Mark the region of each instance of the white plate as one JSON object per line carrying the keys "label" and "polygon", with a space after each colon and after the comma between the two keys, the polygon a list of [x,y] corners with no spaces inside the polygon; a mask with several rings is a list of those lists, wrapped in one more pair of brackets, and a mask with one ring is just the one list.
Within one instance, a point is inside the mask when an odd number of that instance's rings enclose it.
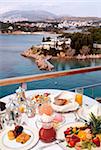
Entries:
{"label": "white plate", "polygon": [[53,109],[57,112],[64,112],[73,111],[77,109],[78,109],[79,105],[76,101],[75,103],[75,94],[67,91],[63,92],[61,92],[58,98],[63,99],[71,100],[69,101],[71,102],[65,105],[60,106],[55,104],[54,105],[54,101],[55,97],[51,97],[51,104]]}
{"label": "white plate", "polygon": [[79,108],[79,104],[75,102],[74,103],[70,103],[62,106],[55,105],[54,103],[51,103],[53,109],[57,112],[65,113],[66,112],[77,110]]}
{"label": "white plate", "polygon": [[38,129],[36,128],[31,128],[27,126],[24,126],[24,132],[32,136],[30,138],[25,144],[23,144],[16,142],[15,138],[14,140],[9,140],[7,134],[8,131],[14,129],[14,127],[8,129],[1,133],[0,138],[0,150],[26,150],[31,149],[31,147],[35,146],[37,143],[39,139],[38,133]]}
{"label": "white plate", "polygon": [[[67,128],[72,127],[83,127],[85,124],[81,122],[76,122],[78,123],[71,123],[63,126],[58,130],[57,135],[57,139],[65,139],[64,132]],[[66,141],[61,143],[60,142],[61,147],[65,150],[75,150],[77,149],[73,148],[66,147],[67,143]],[[91,149],[93,150],[101,150],[101,145],[100,147],[94,148]],[[87,150],[86,148],[85,150]]]}

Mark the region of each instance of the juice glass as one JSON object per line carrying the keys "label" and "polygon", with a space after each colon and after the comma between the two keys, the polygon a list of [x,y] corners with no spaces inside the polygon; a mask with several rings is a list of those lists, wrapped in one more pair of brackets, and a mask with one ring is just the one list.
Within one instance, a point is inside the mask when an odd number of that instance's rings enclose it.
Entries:
{"label": "juice glass", "polygon": [[75,101],[81,106],[83,102],[83,89],[82,88],[78,88],[76,89],[75,90]]}

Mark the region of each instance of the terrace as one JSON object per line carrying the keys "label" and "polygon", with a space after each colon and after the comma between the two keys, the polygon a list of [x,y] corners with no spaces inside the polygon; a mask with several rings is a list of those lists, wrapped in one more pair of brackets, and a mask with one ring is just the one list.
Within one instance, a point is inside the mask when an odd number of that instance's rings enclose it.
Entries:
{"label": "terrace", "polygon": [[[4,97],[1,98],[0,101],[6,103],[6,112],[4,109],[4,112],[0,112],[0,137],[1,135],[0,146],[1,150],[8,149],[6,150],[11,150],[12,148],[16,150],[16,147],[18,147],[22,150],[22,149],[27,150],[31,149],[34,150],[44,150],[45,148],[48,150],[53,149],[57,150],[61,150],[66,148],[66,142],[64,136],[64,132],[67,128],[74,127],[84,127],[85,125],[85,121],[88,122],[89,116],[91,112],[97,117],[101,117],[101,106],[99,102],[101,101],[101,93],[99,92],[98,98],[95,98],[94,91],[96,90],[100,90],[101,92],[101,83],[93,83],[93,84],[85,86],[78,87],[78,85],[75,87],[71,89],[65,89],[60,90],[59,87],[50,89],[37,89],[39,90],[27,89],[26,91],[22,91],[18,92],[18,90],[17,90],[15,95],[13,91],[13,94],[9,95],[10,93]],[[0,81],[0,85],[1,89],[5,86],[13,85],[17,84],[17,86],[22,85],[23,90],[27,88],[27,84],[32,83],[33,85],[35,81],[39,81],[40,82],[43,80],[54,78],[54,79],[67,76],[73,77],[74,76],[80,74],[82,75],[88,73],[97,72],[101,71],[101,66],[98,66],[94,67],[89,67],[77,69],[73,69],[69,71],[64,71],[47,73],[36,75],[32,75],[28,76],[18,77],[2,79]],[[29,133],[31,138],[27,139],[31,141],[29,145],[27,141],[25,144],[18,143],[17,141],[8,139],[10,137],[7,138],[6,134],[12,131],[12,125],[18,125],[20,124],[24,127],[25,131]],[[53,101],[58,100],[63,96],[69,100],[71,104],[57,105]],[[52,120],[51,119],[51,124],[50,121],[46,122],[48,116],[48,119],[52,118],[53,113],[56,118],[61,118],[61,120],[58,124]],[[75,93],[74,91],[76,90],[80,90],[80,88],[83,92],[83,95],[79,93]],[[36,97],[37,95],[37,100],[40,100],[40,106],[36,100],[36,103],[32,103]],[[85,116],[86,114],[86,118],[85,119],[82,113],[82,109],[86,111]],[[100,150],[101,141],[98,146],[96,143],[96,147]],[[51,109],[54,110],[50,115],[47,115]],[[19,99],[19,96],[22,96],[23,100]],[[39,118],[44,119],[44,125],[43,122]],[[96,131],[98,132],[96,133],[100,133],[100,129]],[[16,111],[18,115],[19,114],[16,119]],[[50,145],[46,143],[51,142]],[[67,100],[63,98],[62,98],[62,100]],[[12,118],[12,112],[14,116]],[[43,117],[45,113],[46,117]],[[40,109],[44,108],[43,111]],[[39,111],[42,113],[44,114],[40,114]],[[41,100],[40,98],[38,99],[41,95]],[[23,107],[25,109],[22,109],[22,105]],[[25,92],[25,96],[24,94],[23,92]],[[21,100],[20,102],[19,104],[19,100]],[[44,135],[45,133],[45,137],[44,139]],[[7,131],[5,129],[6,127]],[[47,104],[47,109],[46,107]]]}

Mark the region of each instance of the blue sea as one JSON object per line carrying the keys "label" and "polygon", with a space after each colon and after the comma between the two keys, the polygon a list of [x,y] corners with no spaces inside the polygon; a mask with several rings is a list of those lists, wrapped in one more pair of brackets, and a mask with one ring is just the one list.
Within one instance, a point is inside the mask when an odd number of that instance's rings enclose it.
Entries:
{"label": "blue sea", "polygon": [[[57,35],[43,34],[37,34],[33,35],[0,35],[0,79],[8,78],[13,77],[31,75],[43,73],[45,73],[48,71],[43,71],[39,70],[33,59],[29,59],[22,56],[21,57],[21,52],[25,51],[33,45],[38,45],[40,44],[43,37],[48,36],[55,36]],[[32,83],[28,83],[28,90],[33,89],[45,89],[49,88],[60,89],[66,89],[66,90],[77,87],[95,84],[96,83],[101,83],[101,71],[97,71],[97,72],[88,73],[77,75],[70,76],[66,77],[62,77],[51,79],[44,80],[31,82]],[[54,71],[68,70],[72,69],[85,67],[96,66],[101,65],[101,59],[97,59],[83,60],[64,60],[62,59],[58,60],[54,59],[56,60],[51,60],[51,62],[55,67]],[[19,85],[8,85],[10,86],[6,86],[0,87],[0,97],[2,97],[8,94],[14,93],[17,87],[18,89]],[[101,96],[101,87],[98,87],[94,89],[94,97]],[[85,91],[87,95],[90,95],[91,93],[91,89],[90,91],[89,89]]]}

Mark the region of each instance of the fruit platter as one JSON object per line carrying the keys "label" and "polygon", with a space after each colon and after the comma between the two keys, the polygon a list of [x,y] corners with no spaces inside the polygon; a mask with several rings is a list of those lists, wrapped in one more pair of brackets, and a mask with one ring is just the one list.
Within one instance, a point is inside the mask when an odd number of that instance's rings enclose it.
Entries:
{"label": "fruit platter", "polygon": [[64,148],[68,150],[70,149],[83,150],[83,149],[86,150],[100,150],[101,148],[101,117],[95,117],[94,114],[91,113],[90,117],[90,121],[83,124],[84,123],[76,123],[68,125],[67,124],[67,129],[66,126],[62,127],[58,133],[57,138],[61,137],[65,138],[65,142],[62,144]]}

